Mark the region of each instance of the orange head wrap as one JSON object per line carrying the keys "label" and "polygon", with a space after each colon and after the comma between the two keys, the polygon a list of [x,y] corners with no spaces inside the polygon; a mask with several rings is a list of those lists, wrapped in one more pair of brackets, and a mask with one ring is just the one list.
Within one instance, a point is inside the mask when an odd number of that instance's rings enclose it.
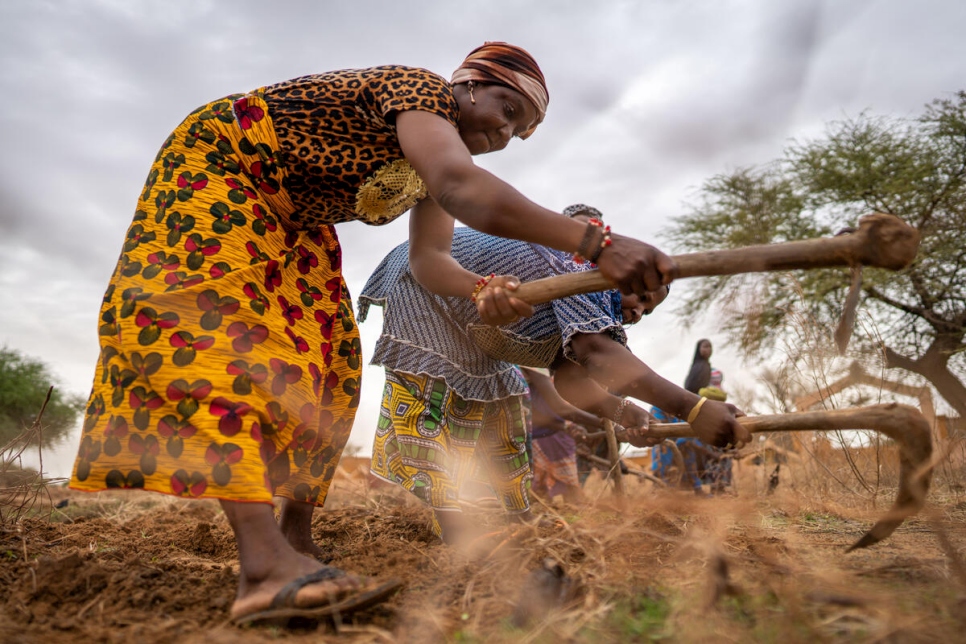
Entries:
{"label": "orange head wrap", "polygon": [[473,80],[478,82],[503,84],[521,93],[536,107],[537,119],[531,128],[519,136],[525,140],[544,119],[549,99],[548,92],[543,74],[536,62],[529,53],[521,48],[502,42],[487,42],[470,53],[452,76],[451,83],[458,84]]}

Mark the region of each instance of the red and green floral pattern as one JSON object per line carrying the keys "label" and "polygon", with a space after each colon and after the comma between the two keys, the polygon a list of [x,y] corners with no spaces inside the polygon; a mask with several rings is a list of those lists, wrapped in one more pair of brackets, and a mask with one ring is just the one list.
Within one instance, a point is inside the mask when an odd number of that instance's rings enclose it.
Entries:
{"label": "red and green floral pattern", "polygon": [[287,172],[276,162],[278,145],[264,100],[255,96],[226,98],[201,107],[186,119],[165,142],[150,171],[101,310],[99,330],[101,350],[71,485],[75,489],[139,488],[181,496],[269,502],[274,494],[322,505],[359,403],[361,368],[359,336],[341,269],[341,252],[333,227],[287,231],[294,207],[282,186]]}

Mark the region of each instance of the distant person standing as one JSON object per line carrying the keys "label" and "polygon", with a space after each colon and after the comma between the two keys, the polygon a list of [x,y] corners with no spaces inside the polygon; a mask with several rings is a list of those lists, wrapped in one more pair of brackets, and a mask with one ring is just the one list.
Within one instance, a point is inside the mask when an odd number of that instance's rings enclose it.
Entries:
{"label": "distant person standing", "polygon": [[[684,388],[688,391],[700,395],[701,390],[710,386],[712,369],[710,360],[713,350],[710,340],[704,338],[697,342],[691,366],[685,381]],[[696,493],[701,493],[701,485],[704,480],[709,461],[709,452],[706,445],[697,439],[687,439],[683,445],[679,444],[685,457],[689,476],[694,485]]]}
{"label": "distant person standing", "polygon": [[710,358],[712,354],[712,345],[709,339],[700,339],[696,345],[692,364],[685,382],[684,387],[687,391],[697,394],[701,388],[708,387],[711,383],[711,374],[712,370],[710,362]]}

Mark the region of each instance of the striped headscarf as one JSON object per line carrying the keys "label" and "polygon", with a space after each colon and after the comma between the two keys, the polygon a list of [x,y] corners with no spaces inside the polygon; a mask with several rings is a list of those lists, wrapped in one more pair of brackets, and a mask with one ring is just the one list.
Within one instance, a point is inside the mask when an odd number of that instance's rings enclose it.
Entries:
{"label": "striped headscarf", "polygon": [[543,73],[531,55],[523,49],[504,42],[488,42],[471,52],[453,74],[450,82],[454,85],[472,80],[477,82],[503,84],[521,93],[537,108],[537,120],[531,128],[520,135],[521,140],[528,138],[545,117],[549,96]]}
{"label": "striped headscarf", "polygon": [[569,206],[562,211],[564,215],[571,218],[578,215],[585,215],[603,221],[604,218],[601,212],[596,208],[583,204],[578,203]]}

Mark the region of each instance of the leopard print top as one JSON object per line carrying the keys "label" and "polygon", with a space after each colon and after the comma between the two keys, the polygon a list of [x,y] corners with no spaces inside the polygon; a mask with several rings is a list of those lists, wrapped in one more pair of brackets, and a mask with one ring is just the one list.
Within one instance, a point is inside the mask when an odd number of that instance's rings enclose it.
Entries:
{"label": "leopard print top", "polygon": [[370,225],[385,224],[401,215],[426,195],[425,185],[405,159],[396,135],[395,112],[416,109],[437,113],[457,127],[459,110],[450,85],[445,79],[427,70],[401,66],[383,66],[370,68],[342,70],[292,79],[264,88],[263,93],[279,144],[280,161],[286,168],[288,179],[285,187],[296,208],[291,222],[304,228],[359,219]]}

